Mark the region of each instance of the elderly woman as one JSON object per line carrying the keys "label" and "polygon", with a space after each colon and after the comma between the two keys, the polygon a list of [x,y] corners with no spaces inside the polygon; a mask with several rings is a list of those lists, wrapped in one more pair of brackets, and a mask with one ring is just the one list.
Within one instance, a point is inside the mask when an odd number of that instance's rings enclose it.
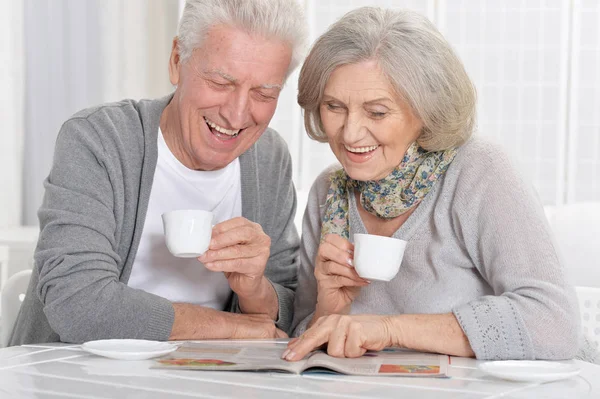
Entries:
{"label": "elderly woman", "polygon": [[[341,165],[324,170],[312,187],[303,221],[302,256],[293,323],[294,335],[301,337],[290,342],[282,357],[295,361],[326,342],[328,354],[340,357],[354,357],[389,346],[482,359],[565,359],[574,357],[580,341],[579,314],[574,290],[567,282],[542,209],[528,185],[523,183],[500,150],[471,136],[475,120],[476,92],[463,66],[444,38],[426,18],[409,11],[395,11],[366,7],[348,13],[316,41],[300,73],[298,101],[305,111],[305,124],[311,138],[328,143]],[[399,273],[389,282],[368,281],[359,277],[352,265],[354,233],[366,233],[408,240]]]}

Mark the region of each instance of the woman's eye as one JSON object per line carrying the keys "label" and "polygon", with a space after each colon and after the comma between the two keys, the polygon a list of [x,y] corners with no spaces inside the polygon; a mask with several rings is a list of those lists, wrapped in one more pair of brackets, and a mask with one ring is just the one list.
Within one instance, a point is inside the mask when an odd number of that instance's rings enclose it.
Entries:
{"label": "woman's eye", "polygon": [[343,108],[342,107],[336,104],[330,103],[326,103],[326,106],[328,110],[334,111],[338,111]]}
{"label": "woman's eye", "polygon": [[370,112],[371,117],[376,118],[382,118],[387,114],[384,112]]}

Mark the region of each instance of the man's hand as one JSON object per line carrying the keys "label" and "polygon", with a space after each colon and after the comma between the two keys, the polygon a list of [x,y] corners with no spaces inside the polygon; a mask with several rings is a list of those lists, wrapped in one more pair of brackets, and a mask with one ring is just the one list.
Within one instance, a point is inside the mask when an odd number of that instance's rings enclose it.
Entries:
{"label": "man's hand", "polygon": [[273,338],[285,338],[288,336],[276,327],[274,321],[266,314],[237,314],[220,311],[191,304],[175,303],[173,307],[175,312],[175,319],[169,339],[174,340],[207,339],[250,339]]}
{"label": "man's hand", "polygon": [[264,275],[266,265],[270,255],[270,237],[264,233],[261,226],[242,217],[238,217],[218,224],[213,227],[211,242],[208,251],[198,258],[208,270],[224,273],[232,290],[238,295],[240,308],[244,313],[259,314],[266,314],[273,319],[277,319],[279,306],[276,291]]}
{"label": "man's hand", "polygon": [[259,293],[262,287],[265,268],[270,254],[270,237],[264,233],[261,226],[242,217],[238,217],[218,224],[213,227],[211,240],[208,251],[198,258],[209,270],[217,272],[224,272],[233,291],[241,297],[250,297]]}
{"label": "man's hand", "polygon": [[229,338],[234,339],[246,339],[251,338],[256,339],[279,338],[286,338],[288,337],[286,333],[276,327],[273,320],[268,315],[262,314],[230,314],[231,319],[231,334]]}

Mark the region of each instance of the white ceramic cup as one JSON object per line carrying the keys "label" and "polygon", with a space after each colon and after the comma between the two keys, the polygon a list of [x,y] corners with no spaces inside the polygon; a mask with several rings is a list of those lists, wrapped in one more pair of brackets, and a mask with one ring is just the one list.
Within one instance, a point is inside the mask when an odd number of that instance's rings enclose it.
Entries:
{"label": "white ceramic cup", "polygon": [[407,241],[389,237],[366,234],[354,234],[354,257],[353,264],[359,276],[367,280],[386,281],[392,280],[398,272],[402,261]]}
{"label": "white ceramic cup", "polygon": [[164,231],[167,246],[170,252],[176,257],[187,258],[197,257],[203,254],[208,248],[210,243],[214,216],[212,212],[200,210],[177,210],[168,212],[162,215]]}

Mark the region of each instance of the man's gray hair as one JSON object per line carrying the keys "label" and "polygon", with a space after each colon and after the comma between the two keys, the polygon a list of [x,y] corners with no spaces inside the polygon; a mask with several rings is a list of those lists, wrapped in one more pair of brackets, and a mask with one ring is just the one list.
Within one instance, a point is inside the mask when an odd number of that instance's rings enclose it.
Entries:
{"label": "man's gray hair", "polygon": [[192,54],[193,50],[199,48],[211,27],[218,25],[225,25],[239,28],[251,34],[257,34],[267,38],[271,38],[289,43],[292,50],[292,58],[288,71],[288,75],[299,65],[305,53],[305,44],[307,36],[307,25],[303,10],[296,0],[187,0],[183,12],[178,29],[178,48],[181,61],[185,62]]}
{"label": "man's gray hair", "polygon": [[472,135],[476,117],[476,91],[461,62],[448,43],[432,23],[425,17],[415,12],[405,10],[399,11],[370,7],[364,7],[349,12],[325,32],[314,44],[300,72],[298,102],[304,110],[305,127],[310,137],[321,142],[327,141],[320,116],[320,106],[325,86],[331,74],[337,67],[369,60],[376,60],[398,95],[410,105],[415,114],[423,122],[423,129],[417,141],[424,149],[432,151],[444,150],[461,145]]}

